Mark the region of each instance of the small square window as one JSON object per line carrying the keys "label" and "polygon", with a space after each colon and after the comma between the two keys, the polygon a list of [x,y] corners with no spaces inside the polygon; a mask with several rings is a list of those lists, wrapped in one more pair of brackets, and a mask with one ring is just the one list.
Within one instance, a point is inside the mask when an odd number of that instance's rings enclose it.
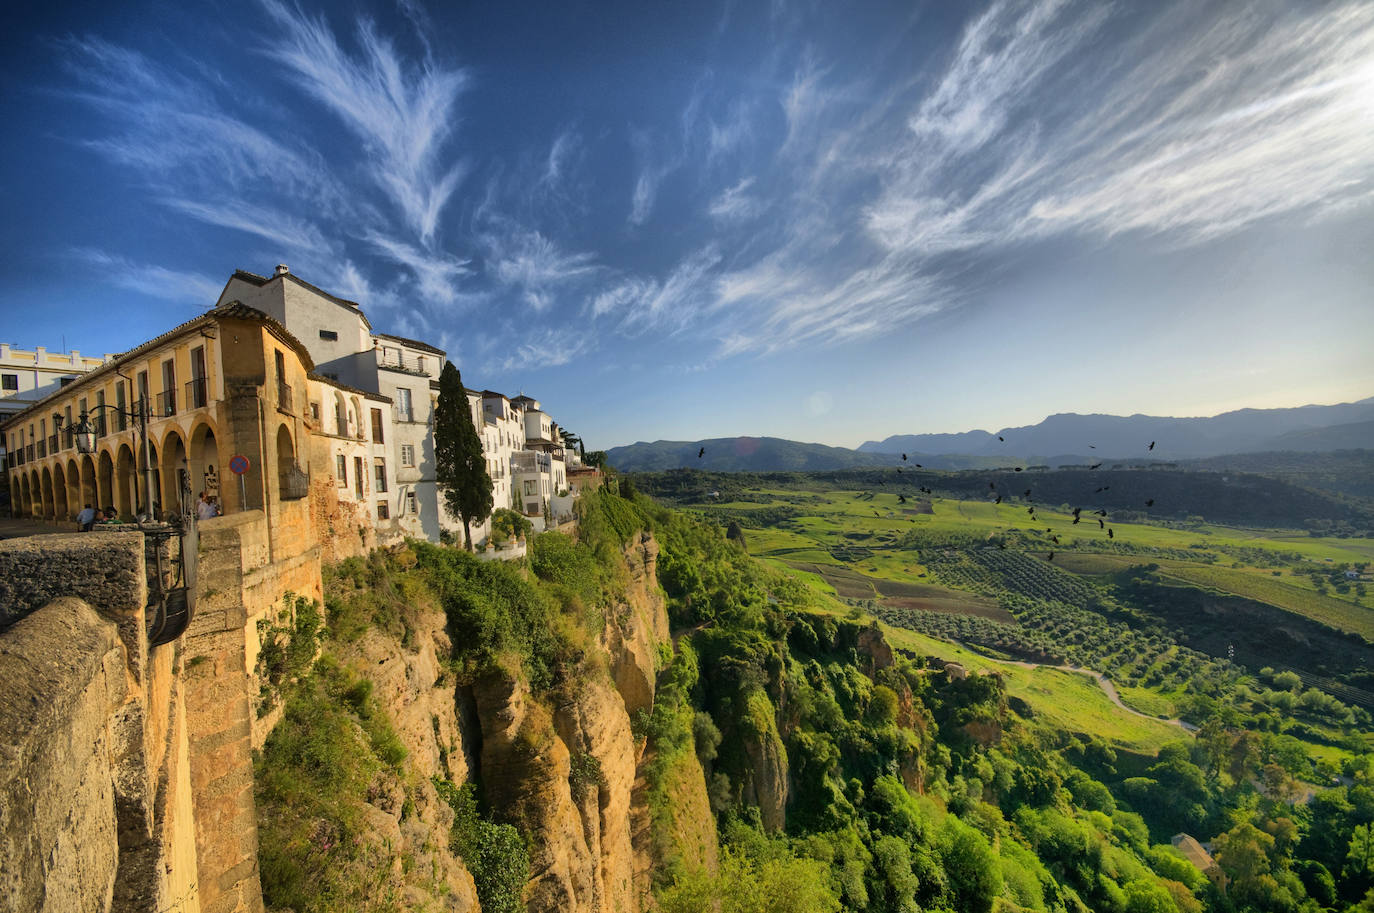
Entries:
{"label": "small square window", "polygon": [[377,518],[383,520],[389,519],[389,504],[385,501],[378,501],[376,506],[377,510]]}
{"label": "small square window", "polygon": [[400,461],[402,466],[411,467],[415,467],[415,455],[414,446],[410,444],[403,444],[400,448]]}
{"label": "small square window", "polygon": [[18,374],[4,374],[0,376],[0,389],[9,390],[18,390]]}
{"label": "small square window", "polygon": [[336,477],[337,483],[341,486],[347,486],[347,459],[345,455],[341,454],[336,454]]}
{"label": "small square window", "polygon": [[319,335],[320,339],[330,341],[338,341],[338,334],[336,331],[328,330],[319,330]]}
{"label": "small square window", "polygon": [[407,492],[406,497],[406,512],[413,515],[418,512],[417,505],[417,499],[414,492]]}

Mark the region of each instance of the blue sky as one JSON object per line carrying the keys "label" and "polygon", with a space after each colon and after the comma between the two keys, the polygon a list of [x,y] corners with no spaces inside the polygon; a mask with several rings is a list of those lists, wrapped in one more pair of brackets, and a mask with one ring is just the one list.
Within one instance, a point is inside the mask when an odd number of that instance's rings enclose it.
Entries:
{"label": "blue sky", "polygon": [[361,302],[377,328],[444,346],[471,385],[531,393],[595,447],[661,438],[772,435],[851,446],[892,434],[1008,427],[1061,411],[1201,415],[1236,408],[1346,401],[1374,394],[1374,8],[1366,3],[1041,2],[844,4],[812,2],[462,4],[147,3],[56,3],[8,17],[0,63],[7,128],[0,140],[0,189],[8,218],[0,229],[0,338],[19,345],[120,352],[204,310],[236,267],[265,274],[282,261],[305,280]]}

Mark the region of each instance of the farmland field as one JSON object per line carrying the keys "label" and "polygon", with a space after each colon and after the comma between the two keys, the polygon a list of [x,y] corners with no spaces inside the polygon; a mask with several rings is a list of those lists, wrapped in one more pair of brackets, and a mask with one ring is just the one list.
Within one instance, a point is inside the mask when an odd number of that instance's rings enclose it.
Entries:
{"label": "farmland field", "polygon": [[[1254,713],[1277,713],[1317,760],[1349,756],[1341,740],[1364,744],[1351,726],[1374,708],[1374,596],[1342,570],[1364,567],[1374,556],[1371,540],[1322,538],[1295,531],[1240,529],[1200,521],[1159,525],[1094,513],[1033,504],[1024,493],[993,490],[976,501],[883,490],[736,488],[729,502],[685,505],[721,522],[732,519],[742,525],[749,552],[855,613],[879,619],[895,647],[1001,674],[1008,692],[1026,701],[1045,724],[1074,732],[1098,733],[1119,747],[1146,751],[1183,734],[1165,719],[1181,716],[1199,723],[1217,702],[1234,702]],[[1051,668],[1061,664],[1097,670],[1109,677],[1121,702],[1141,715],[1116,707],[1092,678]],[[1297,671],[1303,688],[1286,698],[1271,686],[1277,669]]]}

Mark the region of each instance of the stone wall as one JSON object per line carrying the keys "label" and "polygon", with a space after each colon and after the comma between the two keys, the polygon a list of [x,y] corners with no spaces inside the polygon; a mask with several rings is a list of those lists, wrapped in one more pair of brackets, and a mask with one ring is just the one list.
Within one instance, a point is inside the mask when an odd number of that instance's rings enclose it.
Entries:
{"label": "stone wall", "polygon": [[120,860],[116,807],[117,737],[113,730],[114,716],[129,694],[123,652],[115,624],[102,618],[80,599],[63,598],[27,615],[2,635],[0,652],[0,764],[0,856],[4,861],[0,886],[0,911],[105,911],[111,908]]}
{"label": "stone wall", "polygon": [[[0,694],[0,747],[0,768],[5,868],[7,893],[0,910],[87,910],[198,913],[184,714],[181,704],[179,654],[174,644],[148,649],[144,628],[148,593],[143,535],[135,530],[46,536],[0,541],[0,573],[9,612],[20,619],[0,633],[0,672],[7,687]],[[88,599],[50,598],[59,593],[85,594]],[[103,866],[114,860],[109,879]],[[8,859],[24,860],[11,869]]]}

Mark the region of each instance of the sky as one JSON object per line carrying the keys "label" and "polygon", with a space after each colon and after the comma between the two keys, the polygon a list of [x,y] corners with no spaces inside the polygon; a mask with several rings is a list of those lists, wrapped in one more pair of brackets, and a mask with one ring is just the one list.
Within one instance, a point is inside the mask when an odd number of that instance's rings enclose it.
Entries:
{"label": "sky", "polygon": [[209,308],[235,268],[269,275],[278,262],[316,286],[361,303],[376,329],[444,347],[469,386],[529,393],[594,449],[645,440],[767,435],[846,446],[898,434],[1015,427],[1060,412],[1181,415],[1364,399],[1374,387],[1374,4],[1305,2],[864,2],[526,3],[83,1],[12,5],[0,21],[0,96],[8,125],[0,137],[0,341],[99,354],[124,351]]}

